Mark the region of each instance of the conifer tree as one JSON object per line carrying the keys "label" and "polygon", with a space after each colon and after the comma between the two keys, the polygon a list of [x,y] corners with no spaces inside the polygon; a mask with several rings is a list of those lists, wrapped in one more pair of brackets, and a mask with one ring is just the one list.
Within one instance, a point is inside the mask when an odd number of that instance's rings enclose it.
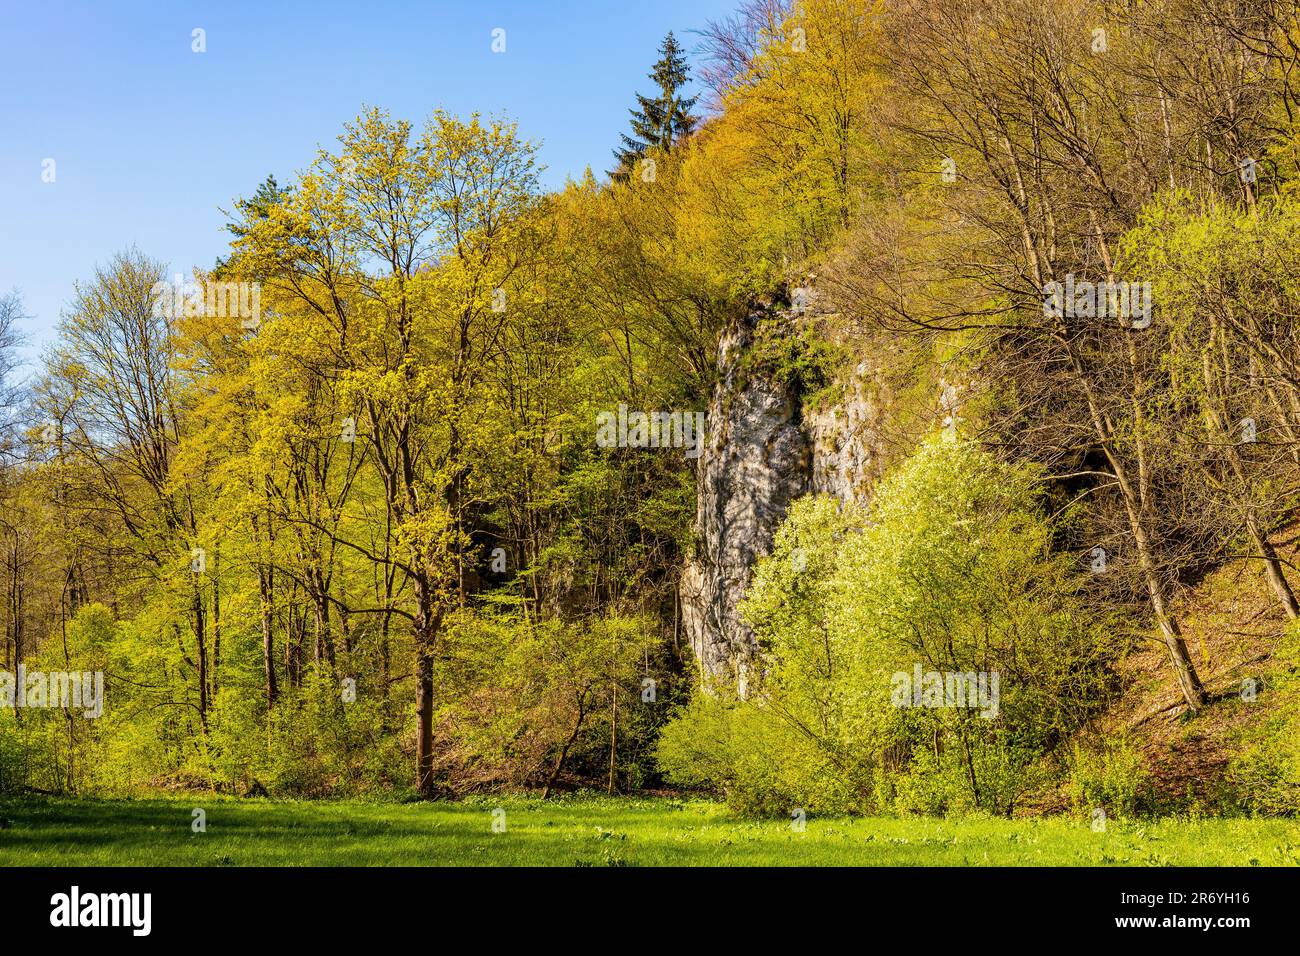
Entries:
{"label": "conifer tree", "polygon": [[617,179],[626,177],[639,159],[652,149],[671,150],[676,143],[693,131],[698,118],[690,113],[698,98],[681,95],[690,75],[683,50],[670,30],[659,50],[661,55],[649,76],[659,88],[656,96],[636,95],[638,107],[629,110],[631,117],[632,135],[621,134],[622,147],[613,151],[619,166],[609,175]]}

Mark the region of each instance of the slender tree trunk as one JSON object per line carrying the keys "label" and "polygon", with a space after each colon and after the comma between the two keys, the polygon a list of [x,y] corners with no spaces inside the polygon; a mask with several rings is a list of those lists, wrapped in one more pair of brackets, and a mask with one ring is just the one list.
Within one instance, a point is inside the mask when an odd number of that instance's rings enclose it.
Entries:
{"label": "slender tree trunk", "polygon": [[433,655],[441,620],[441,612],[436,606],[436,601],[429,582],[417,578],[415,588],[417,611],[414,628],[417,725],[416,790],[426,798],[434,797],[433,762]]}
{"label": "slender tree trunk", "polygon": [[1075,375],[1086,399],[1095,434],[1119,487],[1143,580],[1147,590],[1150,604],[1162,640],[1166,645],[1180,690],[1190,709],[1196,711],[1205,706],[1205,692],[1188,652],[1176,620],[1170,614],[1166,602],[1164,582],[1160,578],[1144,523],[1141,501],[1130,480],[1128,471],[1112,447],[1112,433],[1107,419],[1102,413],[1095,393],[1079,358],[1067,339],[1061,338],[1070,357]]}
{"label": "slender tree trunk", "polygon": [[[1209,323],[1209,342],[1203,356],[1202,370],[1206,394],[1206,412],[1212,435],[1223,436],[1226,441],[1226,456],[1234,478],[1242,493],[1245,511],[1245,526],[1258,554],[1264,562],[1267,580],[1289,619],[1300,617],[1300,605],[1283,572],[1281,561],[1268,539],[1267,532],[1261,524],[1253,498],[1249,472],[1236,443],[1236,436],[1228,433],[1228,413],[1222,396],[1228,386],[1229,368],[1227,354],[1227,331],[1211,312]],[[1211,355],[1220,355],[1220,360],[1215,362]]]}
{"label": "slender tree trunk", "polygon": [[214,549],[212,582],[213,588],[212,617],[213,645],[211,685],[212,698],[215,699],[219,690],[221,650],[221,614],[220,591],[220,547]]}
{"label": "slender tree trunk", "polygon": [[617,685],[614,684],[611,702],[611,720],[610,753],[608,780],[608,793],[613,794],[615,790],[615,782],[617,751],[618,703]]}
{"label": "slender tree trunk", "polygon": [[433,696],[432,673],[432,652],[425,637],[417,637],[416,663],[417,723],[416,790],[426,798],[434,796],[433,781],[433,741],[432,722]]}
{"label": "slender tree trunk", "polygon": [[192,613],[197,646],[200,721],[204,734],[207,730],[208,701],[208,654],[206,638],[206,626],[203,602],[201,592],[196,581],[193,588]]}
{"label": "slender tree trunk", "polygon": [[1300,617],[1300,606],[1292,589],[1283,574],[1281,560],[1258,521],[1253,507],[1248,507],[1246,517],[1246,527],[1265,565],[1266,576],[1272,589],[1288,618],[1294,620]]}
{"label": "slender tree trunk", "polygon": [[586,715],[585,705],[586,691],[578,701],[578,714],[573,729],[560,752],[544,786],[541,796],[543,800],[548,799],[552,789],[560,773],[565,760],[580,731]]}
{"label": "slender tree trunk", "polygon": [[273,623],[273,572],[271,568],[262,566],[258,570],[261,619],[266,697],[268,710],[274,708],[278,694],[275,667]]}

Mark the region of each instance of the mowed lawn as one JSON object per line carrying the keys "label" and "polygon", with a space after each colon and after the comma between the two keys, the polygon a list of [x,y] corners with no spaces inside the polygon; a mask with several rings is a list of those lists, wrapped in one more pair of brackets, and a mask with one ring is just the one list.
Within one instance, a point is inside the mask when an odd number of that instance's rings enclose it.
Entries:
{"label": "mowed lawn", "polygon": [[[1111,822],[1105,833],[1093,832],[1087,821],[1069,818],[1019,820],[985,819],[808,818],[802,833],[785,820],[747,820],[709,801],[629,798],[575,798],[546,802],[518,798],[487,802],[384,804],[349,801],[297,802],[199,798],[114,801],[64,799],[0,801],[0,865],[143,865],[147,866],[432,865],[680,866],[815,865],[1300,865],[1300,823],[1280,820],[1176,820]],[[206,812],[206,833],[192,831],[195,808]],[[493,832],[494,814],[504,810],[504,832]]]}

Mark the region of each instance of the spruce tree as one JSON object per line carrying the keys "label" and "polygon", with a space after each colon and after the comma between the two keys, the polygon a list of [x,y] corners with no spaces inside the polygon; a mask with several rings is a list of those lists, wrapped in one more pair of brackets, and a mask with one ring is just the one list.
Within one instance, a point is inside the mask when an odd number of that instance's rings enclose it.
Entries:
{"label": "spruce tree", "polygon": [[636,95],[639,107],[630,109],[632,135],[620,134],[624,146],[613,151],[619,166],[609,174],[614,178],[625,178],[639,159],[652,149],[669,150],[681,139],[694,129],[698,118],[690,113],[698,98],[682,96],[682,91],[689,79],[689,69],[682,49],[670,30],[659,50],[661,55],[649,76],[659,88],[656,96]]}

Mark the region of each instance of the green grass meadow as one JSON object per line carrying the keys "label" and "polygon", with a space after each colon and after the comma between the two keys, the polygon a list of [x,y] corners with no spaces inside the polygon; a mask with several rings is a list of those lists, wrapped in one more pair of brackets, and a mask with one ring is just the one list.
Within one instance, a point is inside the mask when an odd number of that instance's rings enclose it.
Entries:
{"label": "green grass meadow", "polygon": [[[702,800],[578,797],[547,802],[525,799],[439,803],[292,802],[194,797],[186,799],[100,800],[32,799],[0,801],[0,865],[9,866],[552,866],[1223,866],[1300,864],[1300,822],[1274,819],[1179,819],[1111,821],[1104,832],[1094,832],[1086,820],[1058,817],[1035,819],[809,818],[801,833],[787,820],[756,821],[735,816],[719,804]],[[206,812],[206,832],[193,832],[194,808]],[[494,809],[504,809],[505,832],[493,832]]]}

